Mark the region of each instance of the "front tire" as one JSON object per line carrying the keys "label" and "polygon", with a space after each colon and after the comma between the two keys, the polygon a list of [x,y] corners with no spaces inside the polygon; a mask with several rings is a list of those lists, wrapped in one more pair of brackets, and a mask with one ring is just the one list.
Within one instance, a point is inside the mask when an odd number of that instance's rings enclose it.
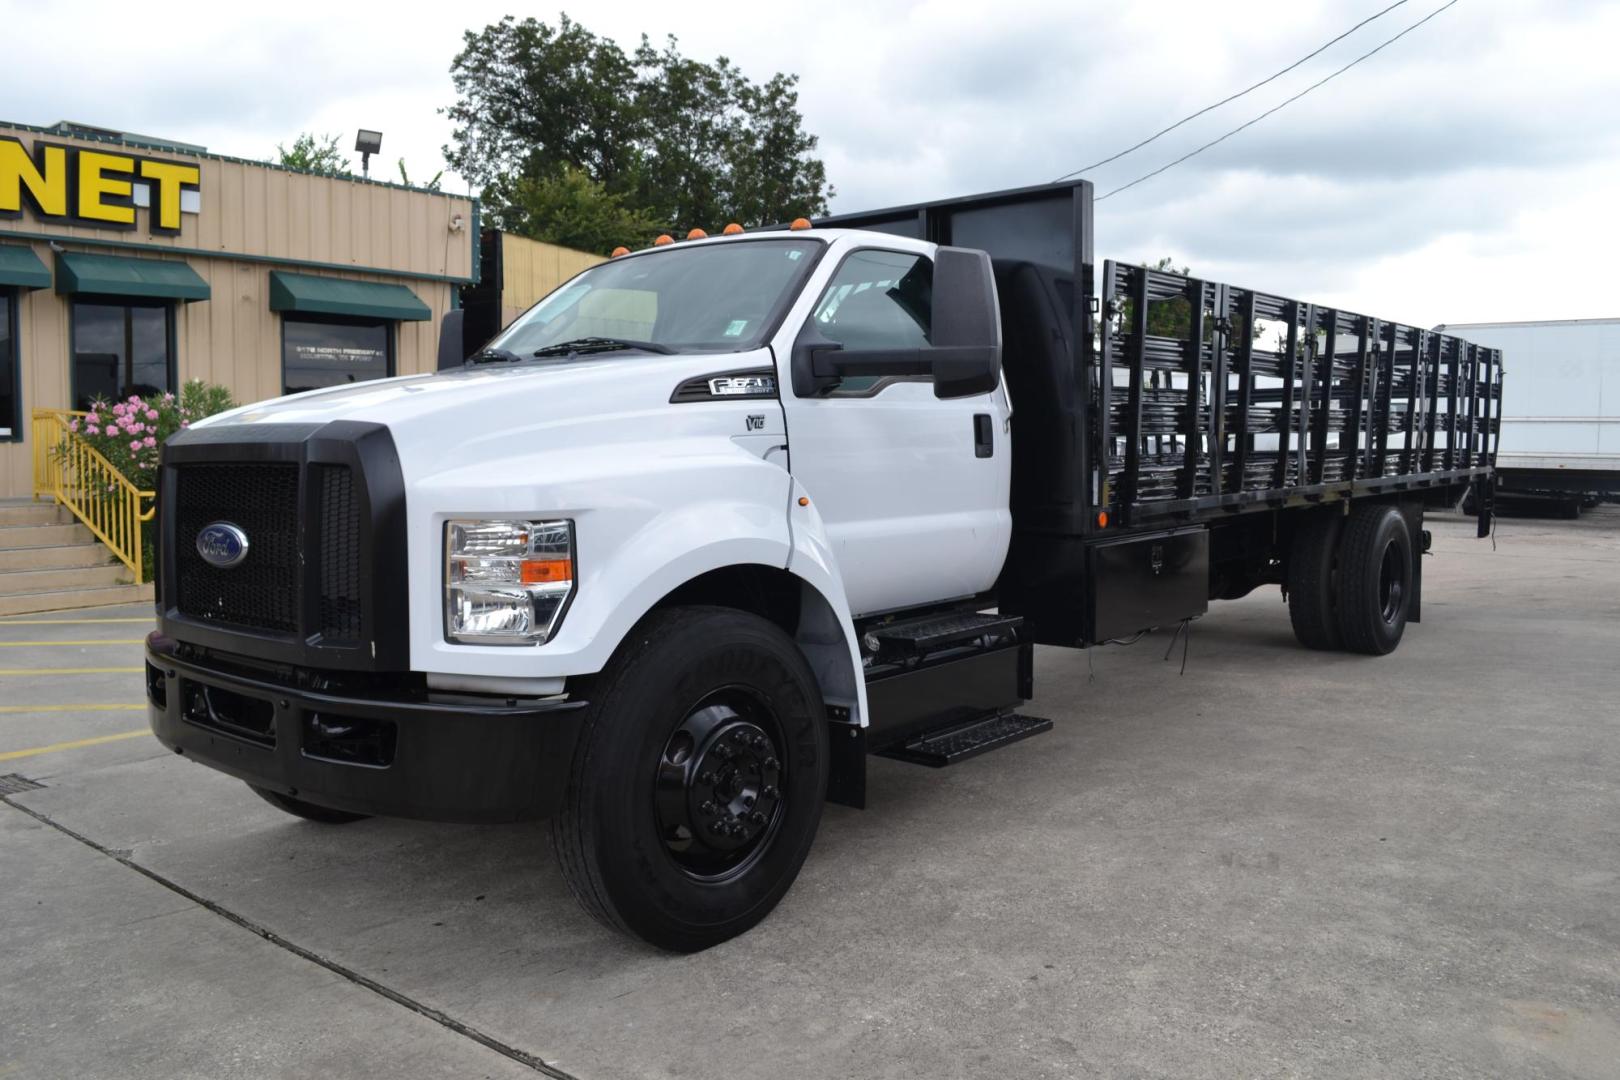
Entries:
{"label": "front tire", "polygon": [[772,623],[746,612],[710,606],[655,610],[638,625],[594,683],[561,812],[552,821],[552,842],[566,882],[583,907],[602,923],[669,951],[694,952],[733,938],[761,921],[788,891],[808,853],[821,817],[828,771],[826,714],[814,676],[794,642]]}

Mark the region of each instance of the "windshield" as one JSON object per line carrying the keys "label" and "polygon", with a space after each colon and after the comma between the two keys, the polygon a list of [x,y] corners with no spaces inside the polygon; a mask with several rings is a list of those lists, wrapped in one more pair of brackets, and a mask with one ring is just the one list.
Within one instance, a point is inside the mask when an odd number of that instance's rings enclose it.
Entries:
{"label": "windshield", "polygon": [[653,346],[655,351],[743,351],[759,347],[774,318],[798,290],[821,243],[813,240],[786,239],[742,241],[663,250],[619,258],[587,270],[531,308],[484,348],[523,359],[571,342],[623,342],[626,347]]}

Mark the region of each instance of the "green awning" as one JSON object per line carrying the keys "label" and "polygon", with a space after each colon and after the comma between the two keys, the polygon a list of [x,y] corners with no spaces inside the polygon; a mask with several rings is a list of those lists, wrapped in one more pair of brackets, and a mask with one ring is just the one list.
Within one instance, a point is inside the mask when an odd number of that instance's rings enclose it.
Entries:
{"label": "green awning", "polygon": [[275,271],[270,274],[270,310],[409,321],[425,321],[433,317],[430,308],[405,286]]}
{"label": "green awning", "polygon": [[13,246],[0,246],[0,286],[12,286],[28,289],[36,289],[50,287],[52,275],[30,248]]}
{"label": "green awning", "polygon": [[61,294],[89,294],[196,301],[210,299],[210,285],[184,262],[67,252],[57,254],[56,290]]}

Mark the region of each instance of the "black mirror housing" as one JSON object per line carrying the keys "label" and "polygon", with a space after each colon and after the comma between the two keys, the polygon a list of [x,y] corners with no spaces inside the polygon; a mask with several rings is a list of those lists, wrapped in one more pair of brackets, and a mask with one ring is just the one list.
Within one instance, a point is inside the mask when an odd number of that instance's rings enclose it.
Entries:
{"label": "black mirror housing", "polygon": [[966,248],[940,247],[935,255],[931,314],[934,391],[941,399],[989,393],[999,386],[1002,344],[997,293],[991,261],[986,252]]}
{"label": "black mirror housing", "polygon": [[442,371],[450,368],[461,367],[467,358],[464,342],[464,333],[465,309],[455,308],[445,313],[441,322],[437,361],[437,370]]}

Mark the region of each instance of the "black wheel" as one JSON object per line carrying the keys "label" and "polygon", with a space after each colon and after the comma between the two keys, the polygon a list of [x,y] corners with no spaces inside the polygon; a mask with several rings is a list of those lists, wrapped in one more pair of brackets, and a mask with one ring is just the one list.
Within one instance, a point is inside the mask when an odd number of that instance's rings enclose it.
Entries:
{"label": "black wheel", "polygon": [[1335,510],[1318,510],[1311,513],[1308,520],[1295,534],[1290,551],[1287,571],[1288,603],[1290,618],[1297,640],[1306,647],[1319,650],[1335,650],[1343,647],[1336,612],[1336,564],[1344,518]]}
{"label": "black wheel", "polygon": [[656,611],[641,622],[594,681],[562,811],[552,821],[552,840],[565,880],[586,910],[606,925],[672,951],[695,952],[734,937],[762,920],[789,889],[808,853],[821,817],[828,771],[826,716],[815,678],[794,642],[772,623],[751,614],[723,608],[689,607]]}
{"label": "black wheel", "polygon": [[266,801],[289,814],[308,820],[326,824],[344,824],[367,819],[369,815],[355,813],[328,808],[307,802],[288,795],[249,783],[250,789]]}
{"label": "black wheel", "polygon": [[1407,520],[1396,507],[1386,504],[1365,504],[1355,508],[1347,520],[1340,545],[1338,565],[1338,620],[1344,648],[1377,656],[1393,652],[1403,636],[1412,598],[1415,553]]}

